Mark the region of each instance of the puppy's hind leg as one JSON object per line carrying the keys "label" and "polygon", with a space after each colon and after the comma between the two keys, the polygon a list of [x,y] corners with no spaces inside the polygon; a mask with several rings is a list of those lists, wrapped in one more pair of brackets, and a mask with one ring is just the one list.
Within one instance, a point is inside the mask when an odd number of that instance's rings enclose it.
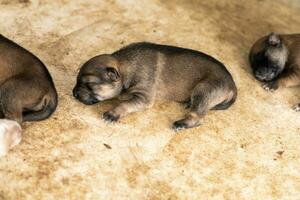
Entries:
{"label": "puppy's hind leg", "polygon": [[206,113],[217,105],[225,101],[224,92],[222,88],[222,83],[216,80],[211,80],[205,79],[198,83],[197,85],[192,92],[191,99],[191,112],[187,114],[185,118],[182,119],[175,122],[174,123],[172,128],[177,131],[183,129],[189,128],[196,127],[200,125],[200,120]]}
{"label": "puppy's hind leg", "polygon": [[30,77],[16,77],[7,81],[1,86],[0,91],[1,91],[0,100],[4,118],[18,122],[19,124],[23,122],[24,121],[23,114],[24,109],[30,107],[35,104],[37,100],[41,97],[41,93],[40,91],[36,89],[35,85],[39,85],[39,83],[32,78]]}

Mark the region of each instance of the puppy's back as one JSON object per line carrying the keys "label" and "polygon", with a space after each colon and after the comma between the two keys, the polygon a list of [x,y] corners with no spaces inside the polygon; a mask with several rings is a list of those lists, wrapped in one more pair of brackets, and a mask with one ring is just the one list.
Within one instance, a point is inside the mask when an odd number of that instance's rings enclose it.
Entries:
{"label": "puppy's back", "polygon": [[36,77],[41,77],[45,78],[50,81],[52,85],[52,79],[48,71],[43,63],[33,54],[24,48],[0,34],[0,66],[1,64],[0,73],[0,82],[6,79],[17,75],[18,74],[24,74],[33,75]]}
{"label": "puppy's back", "polygon": [[[182,48],[173,46],[156,44],[152,43],[142,42],[140,43],[135,43],[124,47],[113,54],[117,59],[125,64],[127,69],[124,70],[138,77],[137,80],[149,80],[155,79],[156,81],[159,96],[163,96],[163,98],[173,98],[182,100],[188,97],[193,88],[199,83],[199,81],[205,78],[219,81],[224,87],[232,89],[236,94],[236,88],[232,77],[223,64],[214,58],[204,53],[190,49]],[[177,94],[175,98],[173,94]]]}
{"label": "puppy's back", "polygon": [[[157,54],[163,55],[168,62],[172,60],[175,62],[181,61],[181,66],[188,65],[191,66],[196,67],[196,69],[200,69],[201,73],[203,73],[202,69],[206,68],[210,71],[213,71],[212,68],[215,67],[217,68],[213,70],[221,71],[226,74],[231,75],[222,63],[216,59],[202,52],[190,49],[172,46],[168,45],[164,45],[146,42],[140,42],[138,43],[134,43],[124,47],[117,51],[112,54],[122,59],[126,59],[128,60],[133,59],[137,59],[143,57],[149,56],[153,56],[157,57]],[[177,70],[183,70],[182,67]]]}

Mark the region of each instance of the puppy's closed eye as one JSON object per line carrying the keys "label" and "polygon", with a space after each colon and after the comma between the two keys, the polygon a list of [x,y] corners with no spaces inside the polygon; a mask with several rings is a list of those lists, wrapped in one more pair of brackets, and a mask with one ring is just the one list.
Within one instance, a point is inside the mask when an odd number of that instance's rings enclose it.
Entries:
{"label": "puppy's closed eye", "polygon": [[87,89],[91,90],[92,91],[94,86],[98,85],[95,83],[87,83],[86,85]]}
{"label": "puppy's closed eye", "polygon": [[85,83],[90,83],[88,84],[93,83],[100,83],[100,79],[97,77],[93,75],[84,75],[86,76],[82,76],[80,82]]}

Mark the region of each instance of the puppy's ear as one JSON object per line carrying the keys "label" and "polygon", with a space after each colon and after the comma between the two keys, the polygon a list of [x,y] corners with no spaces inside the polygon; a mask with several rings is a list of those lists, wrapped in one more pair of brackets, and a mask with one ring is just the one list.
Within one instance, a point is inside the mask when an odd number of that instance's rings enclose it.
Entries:
{"label": "puppy's ear", "polygon": [[109,68],[106,68],[107,74],[110,79],[114,82],[116,82],[120,80],[120,75],[118,71],[117,70],[117,69],[111,67],[107,67]]}
{"label": "puppy's ear", "polygon": [[268,38],[268,44],[272,46],[279,46],[277,45],[281,44],[281,40],[279,36],[280,35],[274,34],[276,33],[271,33]]}

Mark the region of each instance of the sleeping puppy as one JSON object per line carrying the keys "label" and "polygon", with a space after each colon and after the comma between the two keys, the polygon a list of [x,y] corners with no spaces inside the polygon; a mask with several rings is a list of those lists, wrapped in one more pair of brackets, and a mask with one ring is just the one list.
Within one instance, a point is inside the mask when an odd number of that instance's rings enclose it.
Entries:
{"label": "sleeping puppy", "polygon": [[25,121],[39,121],[47,118],[55,111],[57,104],[57,94],[51,77],[48,71],[42,62],[32,54],[23,48],[1,35],[0,36],[0,114],[0,118],[4,118],[7,120],[0,120],[0,131],[0,149],[2,149],[2,154],[8,151],[8,149],[20,142],[21,138],[20,129],[15,123],[20,124]]}
{"label": "sleeping puppy", "polygon": [[224,65],[215,59],[203,53],[193,50],[170,46],[148,43],[134,43],[119,50],[111,54],[107,54],[96,56],[85,63],[80,70],[77,79],[77,83],[73,91],[73,96],[83,103],[89,105],[112,98],[119,97],[121,103],[114,108],[104,113],[103,118],[109,122],[115,122],[130,113],[140,111],[151,107],[154,103],[156,99],[165,99],[185,103],[191,110],[184,118],[173,123],[173,129],[178,130],[186,128],[197,127],[200,123],[200,119],[210,110],[221,110],[226,109],[234,103],[237,95],[237,90],[231,75],[226,69]]}
{"label": "sleeping puppy", "polygon": [[[250,52],[249,58],[251,66],[253,70],[254,76],[260,81],[265,82],[263,88],[269,91],[273,91],[281,87],[291,87],[300,85],[300,34],[282,35],[278,35],[272,32],[271,34],[260,39],[254,44]],[[300,103],[293,107],[295,111],[300,111]]]}

